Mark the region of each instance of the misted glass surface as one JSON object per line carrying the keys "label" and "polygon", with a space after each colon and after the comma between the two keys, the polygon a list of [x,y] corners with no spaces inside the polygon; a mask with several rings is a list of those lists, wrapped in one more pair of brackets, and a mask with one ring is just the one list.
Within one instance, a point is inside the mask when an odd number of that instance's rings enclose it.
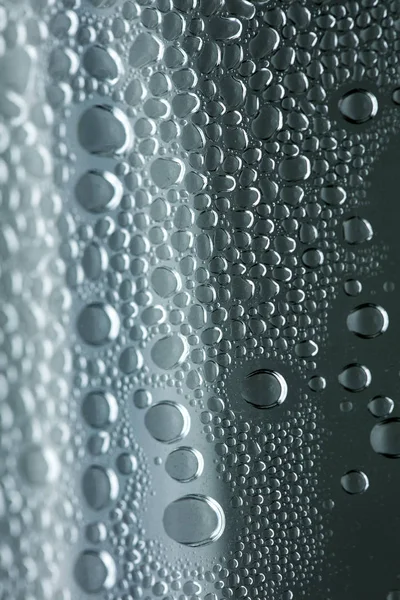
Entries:
{"label": "misted glass surface", "polygon": [[400,1],[393,0],[0,0],[0,600],[400,600],[400,294]]}

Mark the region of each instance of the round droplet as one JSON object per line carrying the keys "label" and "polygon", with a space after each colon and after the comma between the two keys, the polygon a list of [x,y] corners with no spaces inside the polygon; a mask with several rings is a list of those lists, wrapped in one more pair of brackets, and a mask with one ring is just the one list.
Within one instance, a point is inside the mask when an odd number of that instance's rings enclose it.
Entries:
{"label": "round droplet", "polygon": [[370,412],[373,416],[382,418],[388,416],[392,412],[394,407],[394,403],[392,399],[388,397],[384,396],[375,396],[368,404],[368,408]]}
{"label": "round droplet", "polygon": [[107,392],[90,392],[84,399],[82,405],[82,413],[85,420],[91,427],[100,429],[106,427],[107,427],[116,421],[118,416],[118,405],[114,396]]}
{"label": "round droplet", "polygon": [[181,439],[186,436],[190,429],[190,417],[187,409],[183,406],[172,401],[162,401],[152,406],[147,412],[145,416],[145,424],[150,434],[155,440],[168,444],[173,443]]}
{"label": "round droplet", "polygon": [[353,363],[348,365],[343,369],[338,378],[341,385],[347,390],[351,392],[359,392],[364,390],[370,385],[371,381],[371,374],[369,370],[366,366],[357,363]]}
{"label": "round droplet", "polygon": [[203,457],[199,451],[190,447],[180,447],[170,453],[166,460],[165,468],[170,477],[182,483],[189,482],[199,477],[202,472],[204,464]]}
{"label": "round droplet", "polygon": [[168,298],[174,295],[180,288],[180,280],[178,274],[174,270],[167,267],[157,267],[153,272],[151,278],[151,282],[153,287],[155,291],[160,297],[164,298]]}
{"label": "round droplet", "polygon": [[115,340],[118,336],[120,328],[120,322],[118,314],[112,306],[101,303],[93,303],[86,306],[81,312],[78,318],[77,327],[79,333],[82,339],[88,344],[96,346]]}
{"label": "round droplet", "polygon": [[364,472],[356,470],[351,470],[341,477],[341,484],[343,489],[349,494],[359,494],[365,492],[369,486],[369,482],[368,478]]}
{"label": "round droplet", "polygon": [[275,371],[266,369],[260,369],[249,374],[244,380],[242,385],[241,394],[247,402],[257,408],[264,409],[274,407],[281,404],[285,401],[287,394],[287,385],[283,376]]}
{"label": "round droplet", "polygon": [[387,312],[380,306],[371,303],[367,303],[358,306],[352,310],[348,316],[346,321],[349,331],[362,338],[370,339],[378,336],[386,331],[389,324],[389,320]]}
{"label": "round droplet", "polygon": [[[394,89],[392,93],[392,100],[395,104],[400,105],[400,87],[398,87]],[[400,597],[400,592],[399,594],[399,599]]]}
{"label": "round droplet", "polygon": [[117,177],[111,173],[104,171],[88,171],[81,176],[76,185],[75,190],[75,196],[80,205],[87,211],[93,213],[99,213],[117,208],[121,200],[123,193],[123,186]]}
{"label": "round droplet", "polygon": [[350,123],[355,124],[362,124],[367,122],[377,114],[378,110],[378,102],[376,96],[367,90],[361,89],[354,89],[347,92],[339,101],[339,109],[344,119]]}
{"label": "round droplet", "polygon": [[85,498],[89,506],[95,510],[101,510],[109,506],[111,502],[117,499],[119,491],[119,485],[117,476],[112,469],[107,469],[101,466],[91,465],[86,470],[83,476],[82,483],[82,490]]}
{"label": "round droplet", "polygon": [[375,452],[389,458],[400,458],[400,418],[393,417],[384,420],[374,426],[370,435],[370,442],[372,447]]}
{"label": "round droplet", "polygon": [[188,495],[174,501],[168,505],[164,513],[163,520],[164,528],[168,536],[175,541],[181,544],[194,547],[205,545],[217,540],[223,533],[225,526],[225,517],[222,507],[213,499],[209,497],[201,495]]}
{"label": "round droplet", "polygon": [[[400,600],[400,590],[394,590],[390,591],[386,598],[386,600]],[[398,102],[400,105],[400,98],[399,96],[399,102]]]}
{"label": "round droplet", "polygon": [[129,475],[137,470],[138,466],[136,457],[132,454],[128,453],[123,453],[118,456],[116,461],[116,465],[119,472],[124,475]]}
{"label": "round droplet", "polygon": [[151,351],[151,357],[157,367],[165,370],[169,370],[177,366],[185,360],[188,352],[188,346],[184,337],[179,334],[173,334],[160,339],[161,340],[156,341]]}
{"label": "round droplet", "polygon": [[109,553],[105,551],[100,552],[88,550],[81,553],[78,558],[74,570],[76,581],[85,593],[97,593],[102,591],[111,589],[116,583],[117,570],[113,559]]}
{"label": "round droplet", "polygon": [[40,446],[35,444],[28,447],[21,455],[19,463],[21,473],[28,483],[35,485],[44,485],[50,483],[54,483],[58,478],[60,471],[60,465],[59,460],[55,452],[50,448]]}
{"label": "round droplet", "polygon": [[87,109],[81,116],[78,125],[78,138],[81,145],[85,150],[92,154],[96,154],[108,156],[116,154],[122,154],[132,146],[132,130],[128,118],[120,109],[106,105],[96,105]]}

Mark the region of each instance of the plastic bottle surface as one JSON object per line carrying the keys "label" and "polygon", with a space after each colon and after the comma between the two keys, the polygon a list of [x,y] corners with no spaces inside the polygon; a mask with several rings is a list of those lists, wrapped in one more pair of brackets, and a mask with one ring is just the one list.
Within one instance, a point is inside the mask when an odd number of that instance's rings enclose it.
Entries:
{"label": "plastic bottle surface", "polygon": [[400,600],[400,336],[399,301],[400,279],[400,1],[391,0],[0,0],[0,600]]}

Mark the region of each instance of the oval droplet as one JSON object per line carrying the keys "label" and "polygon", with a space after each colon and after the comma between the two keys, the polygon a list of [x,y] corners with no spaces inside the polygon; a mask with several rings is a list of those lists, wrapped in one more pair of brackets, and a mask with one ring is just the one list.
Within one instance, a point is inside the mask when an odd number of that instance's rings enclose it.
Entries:
{"label": "oval droplet", "polygon": [[370,436],[370,442],[372,447],[375,452],[389,458],[400,458],[400,418],[388,418],[375,425],[372,430]]}
{"label": "oval droplet", "polygon": [[109,506],[111,502],[117,499],[119,491],[119,486],[118,479],[115,473],[112,469],[107,469],[101,466],[91,465],[85,470],[82,481],[82,490],[85,498],[89,506],[95,510],[101,510]]}
{"label": "oval droplet", "polygon": [[249,374],[243,382],[241,393],[246,402],[258,408],[264,409],[274,407],[281,404],[285,401],[287,394],[287,385],[283,376],[276,371],[265,369],[260,369]]}
{"label": "oval droplet", "polygon": [[107,105],[95,105],[83,111],[78,124],[78,138],[81,145],[85,150],[92,154],[110,156],[123,153],[131,147],[133,139],[131,126],[127,117],[120,109]]}
{"label": "oval droplet", "polygon": [[116,421],[118,416],[118,405],[115,397],[111,393],[99,391],[97,392],[91,392],[85,396],[82,405],[82,414],[87,424],[94,428],[100,429],[106,427],[107,427]]}
{"label": "oval droplet", "polygon": [[75,196],[79,204],[87,211],[93,213],[99,213],[117,208],[120,203],[123,193],[123,186],[117,177],[113,174],[109,172],[92,170],[83,174],[78,181],[75,187]]}
{"label": "oval droplet", "polygon": [[369,339],[375,338],[383,333],[387,330],[389,323],[389,318],[387,312],[381,306],[370,303],[365,303],[353,309],[348,316],[346,321],[349,331],[362,338]]}
{"label": "oval droplet", "polygon": [[98,346],[114,340],[118,337],[120,326],[120,322],[118,314],[114,308],[108,304],[98,303],[92,303],[83,308],[78,318],[77,327],[79,333],[84,342],[90,345]]}
{"label": "oval droplet", "polygon": [[369,369],[365,366],[357,363],[353,363],[348,365],[343,369],[338,378],[341,385],[347,390],[351,392],[358,392],[362,391],[367,388],[370,384],[372,378]]}
{"label": "oval droplet", "polygon": [[222,507],[213,499],[207,496],[199,495],[187,495],[176,500],[169,504],[165,510],[163,518],[164,529],[169,537],[180,544],[195,547],[209,544],[219,539],[223,532],[225,527],[225,516]]}
{"label": "oval droplet", "polygon": [[348,122],[354,124],[362,124],[367,122],[377,114],[378,110],[378,102],[376,96],[367,90],[361,89],[354,89],[347,92],[339,101],[339,109],[344,119]]}

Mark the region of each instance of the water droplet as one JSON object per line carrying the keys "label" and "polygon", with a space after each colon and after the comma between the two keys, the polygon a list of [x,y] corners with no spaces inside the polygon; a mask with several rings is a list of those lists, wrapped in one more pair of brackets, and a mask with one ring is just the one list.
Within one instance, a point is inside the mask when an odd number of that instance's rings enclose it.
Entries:
{"label": "water droplet", "polygon": [[204,464],[203,457],[199,451],[190,447],[180,447],[170,453],[166,460],[165,468],[170,477],[182,483],[189,482],[199,477],[202,472]]}
{"label": "water droplet", "polygon": [[154,289],[159,296],[163,298],[168,298],[174,295],[180,288],[181,282],[179,276],[176,271],[167,267],[157,267],[153,272],[151,278],[151,282]]}
{"label": "water droplet", "polygon": [[96,105],[86,109],[81,116],[78,125],[78,135],[79,141],[83,148],[92,154],[96,154],[108,156],[116,154],[122,154],[131,147],[133,140],[131,126],[125,114],[118,108],[106,105]]}
{"label": "water droplet", "polygon": [[287,385],[283,376],[275,371],[266,369],[260,369],[249,374],[244,380],[242,385],[241,394],[248,403],[258,408],[271,408],[281,404],[285,401],[287,394]]}
{"label": "water droplet", "polygon": [[151,357],[157,367],[165,370],[169,370],[181,364],[185,359],[188,353],[188,346],[184,337],[179,334],[173,334],[156,341],[151,351]]}
{"label": "water droplet", "polygon": [[392,399],[388,397],[384,396],[375,396],[368,404],[368,408],[371,414],[376,417],[385,417],[392,413],[394,407],[394,403]]}
{"label": "water droplet", "polygon": [[389,458],[400,458],[400,418],[393,417],[384,420],[375,425],[372,430],[370,436],[370,442],[372,447],[375,452]]}
{"label": "water droplet", "polygon": [[101,510],[109,506],[111,502],[117,499],[119,491],[119,486],[118,479],[115,473],[112,469],[107,469],[101,466],[91,465],[85,470],[82,481],[82,490],[85,498],[89,506],[95,510]]}
{"label": "water droplet", "polygon": [[83,66],[91,76],[101,81],[107,81],[112,84],[116,83],[122,70],[121,62],[117,53],[111,49],[96,45],[88,48],[85,52],[82,59]]}
{"label": "water droplet", "polygon": [[343,229],[345,241],[351,245],[355,245],[364,243],[372,239],[373,235],[373,230],[371,224],[365,219],[357,216],[353,216],[346,220],[343,224]]}
{"label": "water droplet", "polygon": [[163,401],[154,405],[146,412],[145,419],[145,424],[152,437],[158,441],[168,444],[173,443],[185,437],[190,429],[190,417],[186,408],[178,403],[171,401]]}
{"label": "water droplet", "polygon": [[341,385],[347,390],[351,392],[359,392],[365,389],[370,385],[371,381],[371,373],[367,367],[357,363],[353,363],[348,365],[343,369],[338,378]]}
{"label": "water droplet", "polygon": [[82,405],[82,415],[90,427],[101,429],[107,427],[116,421],[118,416],[118,405],[114,396],[107,392],[91,392],[85,396]]}
{"label": "water droplet", "polygon": [[118,314],[114,308],[108,304],[98,303],[93,303],[86,306],[81,312],[78,318],[77,325],[78,331],[83,340],[88,344],[96,346],[115,340],[118,336],[120,328],[120,322]]}
{"label": "water droplet", "polygon": [[123,188],[121,183],[117,177],[111,173],[103,171],[88,171],[81,176],[76,185],[75,190],[75,195],[78,202],[86,211],[93,213],[99,213],[104,211],[113,210],[119,206],[123,193]]}
{"label": "water droplet", "polygon": [[341,477],[341,484],[343,489],[349,494],[360,494],[366,491],[369,486],[369,482],[368,478],[364,472],[356,470],[351,470]]}
{"label": "water droplet", "polygon": [[209,497],[201,495],[187,495],[172,502],[165,510],[163,520],[164,527],[166,532],[169,537],[177,542],[185,545],[194,547],[208,544],[220,538],[225,528],[225,517],[222,507],[213,499]]}
{"label": "water droplet", "polygon": [[339,109],[344,119],[353,124],[362,124],[367,122],[377,114],[378,110],[378,102],[376,96],[367,90],[361,89],[354,89],[347,92],[339,101]]}
{"label": "water droplet", "polygon": [[99,552],[90,550],[81,553],[76,562],[74,573],[77,582],[84,592],[91,593],[97,593],[102,591],[111,589],[115,585],[117,574],[116,566],[113,559],[109,553],[104,551]]}
{"label": "water droplet", "polygon": [[19,465],[22,474],[31,485],[43,485],[49,483],[53,483],[58,479],[60,471],[60,465],[59,460],[55,452],[49,448],[34,444],[25,449],[20,458]]}
{"label": "water droplet", "polygon": [[169,188],[182,180],[184,173],[184,168],[182,162],[175,158],[157,158],[152,164],[150,168],[150,174],[155,184],[162,189]]}
{"label": "water droplet", "polygon": [[348,316],[346,321],[348,329],[353,333],[362,338],[371,339],[376,337],[383,333],[387,330],[389,323],[389,318],[387,312],[380,306],[371,303],[367,303],[358,306],[352,310]]}
{"label": "water droplet", "polygon": [[129,54],[129,63],[134,68],[141,68],[162,58],[163,50],[163,46],[160,40],[155,36],[147,32],[143,32],[138,35],[131,47]]}

